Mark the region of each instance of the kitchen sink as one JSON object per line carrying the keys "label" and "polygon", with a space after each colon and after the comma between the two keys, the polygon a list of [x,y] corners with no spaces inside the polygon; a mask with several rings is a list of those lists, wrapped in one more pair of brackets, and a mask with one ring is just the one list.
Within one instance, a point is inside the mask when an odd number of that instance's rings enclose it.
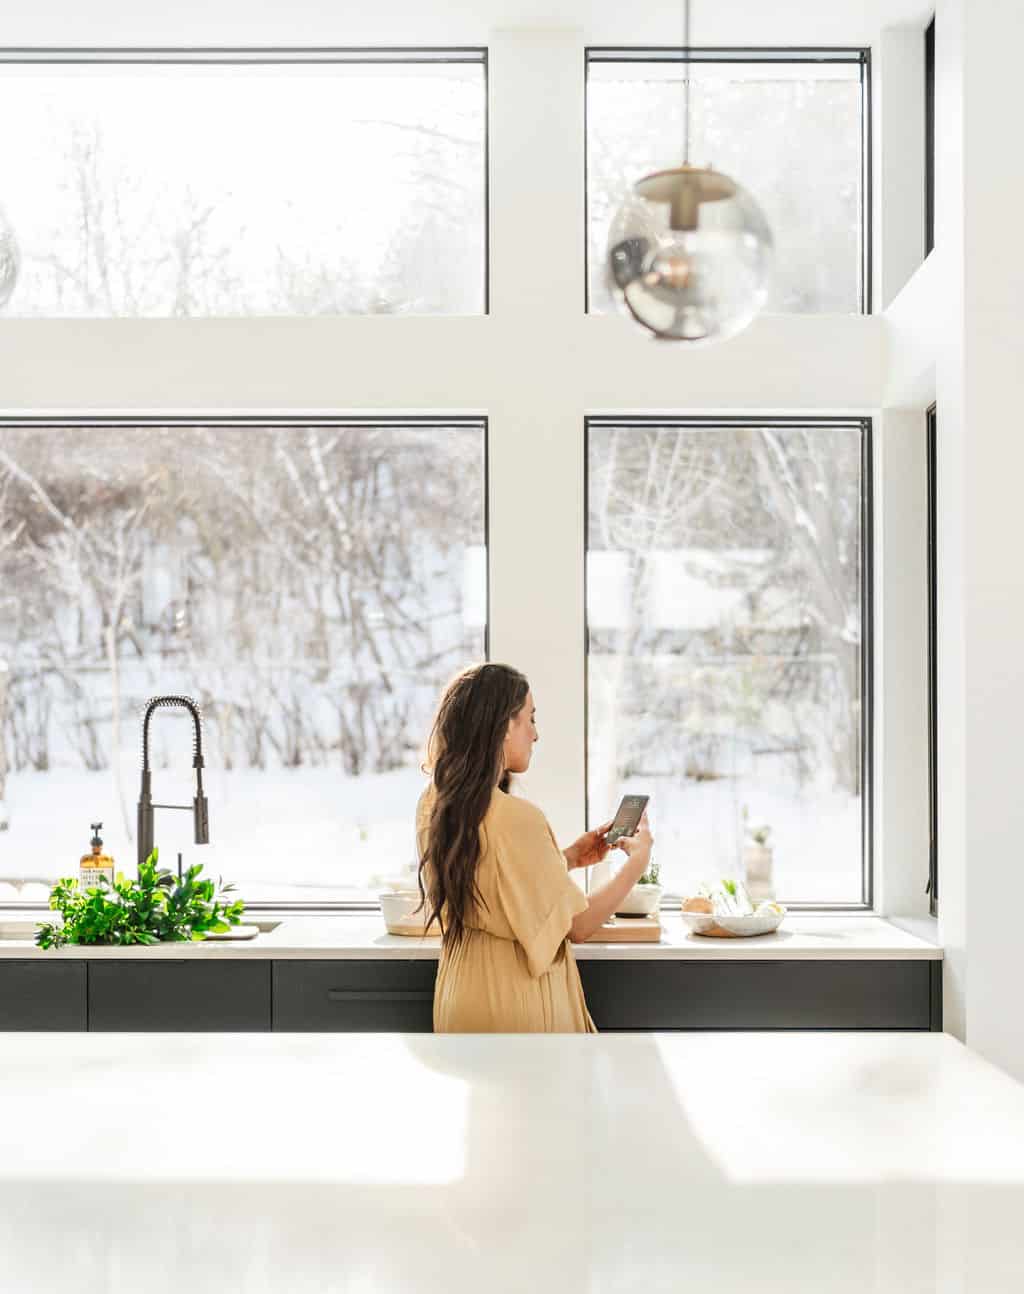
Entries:
{"label": "kitchen sink", "polygon": [[14,942],[33,941],[38,922],[34,920],[18,919],[0,919],[0,942]]}

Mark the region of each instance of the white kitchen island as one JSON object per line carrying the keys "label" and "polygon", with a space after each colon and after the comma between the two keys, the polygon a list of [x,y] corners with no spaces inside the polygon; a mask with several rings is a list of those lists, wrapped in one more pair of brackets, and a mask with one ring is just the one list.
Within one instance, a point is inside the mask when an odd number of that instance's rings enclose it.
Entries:
{"label": "white kitchen island", "polygon": [[1024,1279],[1024,1088],[943,1034],[660,1034],[571,1036],[24,1034],[0,1034],[4,1111],[0,1140],[0,1285],[12,1294],[244,1291],[248,1294],[558,1292],[682,1291],[867,1294],[1020,1294]]}

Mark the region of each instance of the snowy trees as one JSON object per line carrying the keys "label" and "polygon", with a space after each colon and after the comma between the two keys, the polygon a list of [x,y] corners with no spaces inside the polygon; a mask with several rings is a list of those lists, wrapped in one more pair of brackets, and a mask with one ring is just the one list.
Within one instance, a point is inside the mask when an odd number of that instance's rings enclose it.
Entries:
{"label": "snowy trees", "polygon": [[23,250],[24,268],[7,312],[17,315],[169,317],[396,313],[480,313],[484,304],[485,91],[483,65],[470,59],[461,64],[288,67],[286,63],[213,69],[124,65],[117,73],[41,65],[33,76],[0,85],[0,112],[20,125],[0,138],[0,157]]}
{"label": "snowy trees", "polygon": [[651,795],[665,882],[674,893],[691,893],[700,880],[739,868],[744,804],[773,827],[782,897],[807,902],[859,902],[862,894],[862,498],[863,428],[858,421],[816,424],[809,418],[763,425],[738,419],[679,420],[594,418],[588,428],[588,790],[591,813],[602,814],[626,791]]}
{"label": "snowy trees", "polygon": [[0,658],[9,661],[11,682],[0,744],[15,769],[50,767],[51,760],[86,770],[110,770],[130,831],[118,755],[140,704],[153,692],[193,692],[206,709],[212,761],[239,768],[329,766],[350,775],[401,768],[415,760],[439,688],[456,667],[483,654],[481,634],[465,626],[462,604],[466,552],[483,544],[483,433],[479,423],[287,426],[0,429],[0,534],[18,538],[0,546],[0,595],[13,611],[0,622]]}
{"label": "snowy trees", "polygon": [[861,794],[862,536],[862,429],[859,423],[775,426],[624,422],[608,418],[589,427],[589,551],[595,572],[620,564],[621,589],[613,609],[590,621],[591,794],[604,805],[632,778],[629,789],[648,789],[647,780],[660,777],[681,788],[720,781],[752,791],[763,783],[805,800],[836,793],[855,799]]}
{"label": "snowy trees", "polygon": [[10,670],[5,660],[0,657],[0,831],[5,831],[10,827],[6,802],[6,785],[9,763],[7,752],[7,712],[10,678]]}

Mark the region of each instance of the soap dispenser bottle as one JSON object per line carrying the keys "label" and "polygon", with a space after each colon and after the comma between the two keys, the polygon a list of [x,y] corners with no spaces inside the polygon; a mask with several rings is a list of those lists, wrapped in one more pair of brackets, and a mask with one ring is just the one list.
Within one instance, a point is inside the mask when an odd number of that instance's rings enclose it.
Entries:
{"label": "soap dispenser bottle", "polygon": [[94,834],[91,840],[91,852],[82,856],[80,861],[79,882],[80,889],[85,890],[99,885],[102,877],[112,886],[114,881],[114,859],[103,853],[103,842],[99,834],[103,824],[95,823],[91,825]]}

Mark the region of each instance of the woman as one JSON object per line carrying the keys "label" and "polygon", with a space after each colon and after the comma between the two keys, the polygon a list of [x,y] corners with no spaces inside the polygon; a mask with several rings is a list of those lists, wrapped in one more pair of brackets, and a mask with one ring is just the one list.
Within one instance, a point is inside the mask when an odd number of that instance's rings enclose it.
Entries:
{"label": "woman", "polygon": [[636,835],[616,842],[629,857],[617,875],[588,898],[568,876],[567,868],[585,867],[602,860],[610,850],[604,838],[612,822],[586,833],[561,853],[544,814],[535,805],[506,793],[509,774],[526,772],[537,737],[533,699],[525,676],[505,664],[483,664],[460,673],[443,694],[428,746],[428,770],[433,775],[416,808],[420,890],[429,919],[439,918],[444,936],[434,996],[434,1027],[436,1032],[597,1032],[585,1003],[578,971],[569,943],[586,941],[614,911],[648,866],[652,841],[645,816]]}

